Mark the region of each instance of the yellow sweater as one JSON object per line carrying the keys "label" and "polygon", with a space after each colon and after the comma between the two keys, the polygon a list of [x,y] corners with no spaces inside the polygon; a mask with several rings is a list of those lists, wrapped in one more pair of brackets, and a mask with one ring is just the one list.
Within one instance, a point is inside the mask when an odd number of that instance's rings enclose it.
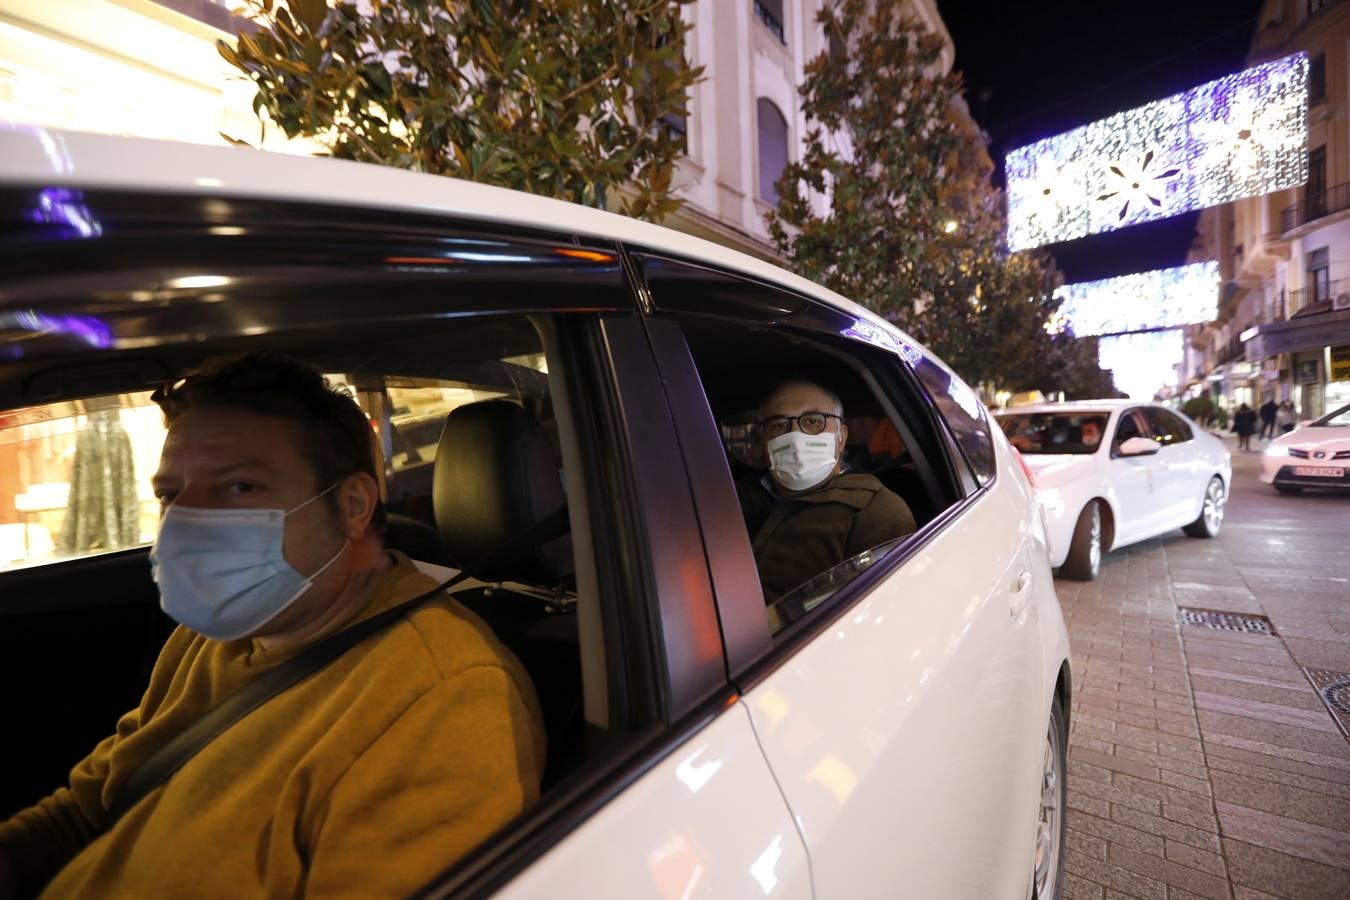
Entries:
{"label": "yellow sweater", "polygon": [[[71,772],[71,784],[0,825],[0,848],[10,856],[20,885],[34,890],[50,877],[44,897],[150,898],[263,897],[405,897],[419,888],[537,799],[544,758],[544,734],[534,691],[522,667],[479,620],[450,599],[433,599],[240,720],[100,836],[101,822],[119,787],[147,756],[246,681],[300,648],[270,657],[251,640],[215,642],[181,627],[172,634],[158,659],[142,702]],[[359,619],[429,591],[436,583],[399,554]]]}

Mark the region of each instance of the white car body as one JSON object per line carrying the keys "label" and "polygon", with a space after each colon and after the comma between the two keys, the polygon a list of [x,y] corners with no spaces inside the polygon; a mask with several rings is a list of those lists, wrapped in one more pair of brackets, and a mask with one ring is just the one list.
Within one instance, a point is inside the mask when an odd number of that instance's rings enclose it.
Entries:
{"label": "white car body", "polygon": [[1279,436],[1266,447],[1263,454],[1260,476],[1262,482],[1283,490],[1294,491],[1304,488],[1350,488],[1350,406],[1345,406],[1316,421]]}
{"label": "white car body", "polygon": [[[1015,416],[1038,413],[1067,413],[1081,415],[1098,412],[1107,417],[1105,432],[1095,452],[1083,454],[1023,453],[1023,459],[1035,475],[1037,492],[1047,515],[1051,566],[1063,566],[1069,554],[1075,527],[1088,504],[1096,501],[1104,504],[1108,512],[1104,523],[1103,552],[1133,544],[1185,526],[1200,517],[1208,483],[1217,476],[1226,490],[1231,483],[1231,457],[1222,441],[1179,412],[1160,405],[1127,400],[1104,400],[1032,405],[999,411],[999,421]],[[1184,421],[1193,433],[1190,440],[1162,446],[1155,455],[1121,457],[1112,445],[1122,416],[1133,409],[1162,409]]]}
{"label": "white car body", "polygon": [[[472,870],[431,891],[484,887],[510,898],[843,897],[939,897],[1024,900],[1030,896],[1048,722],[1054,702],[1069,708],[1068,641],[1048,561],[1062,546],[1062,529],[1078,499],[1101,495],[1114,505],[1132,488],[1112,477],[1106,456],[1075,477],[1056,475],[1051,460],[1031,460],[1047,490],[1060,492],[1048,537],[1032,490],[1002,432],[992,427],[993,476],[924,531],[906,558],[808,639],[778,647],[746,677],[731,671],[718,701],[665,724],[665,742],[649,740],[602,763],[564,798],[545,801],[507,834],[504,855],[474,858]],[[33,129],[0,130],[0,183],[16,189],[51,187],[274,202],[382,210],[496,226],[516,226],[636,245],[759,279],[855,319],[873,347],[922,348],[885,321],[840,296],[764,262],[686,235],[597,210],[471,183],[353,163]],[[1171,463],[1199,478],[1227,470],[1227,459],[1207,452],[1173,453]],[[1195,511],[1188,489],[1178,491],[1176,522]],[[1134,541],[1166,529],[1161,522],[1119,534]],[[708,578],[701,546],[687,578]],[[680,471],[671,490],[692,491]]]}

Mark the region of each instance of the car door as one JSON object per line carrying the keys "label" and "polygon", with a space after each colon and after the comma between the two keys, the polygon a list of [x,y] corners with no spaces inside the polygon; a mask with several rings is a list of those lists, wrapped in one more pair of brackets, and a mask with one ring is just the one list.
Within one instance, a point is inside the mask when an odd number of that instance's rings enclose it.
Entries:
{"label": "car door", "polygon": [[1179,527],[1195,520],[1198,515],[1208,478],[1202,457],[1189,426],[1171,411],[1158,406],[1151,406],[1143,408],[1154,438],[1161,448],[1157,456],[1158,466],[1157,472],[1159,505],[1167,511],[1157,526],[1160,530]]}
{"label": "car door", "polygon": [[1123,546],[1155,533],[1158,523],[1165,520],[1166,511],[1159,503],[1159,468],[1156,454],[1126,457],[1120,454],[1120,444],[1132,437],[1153,437],[1141,407],[1132,407],[1121,411],[1117,416],[1108,453],[1107,470],[1109,479],[1114,489],[1117,503],[1114,546]]}
{"label": "car door", "polygon": [[[1022,900],[1027,895],[1047,691],[1043,683],[1044,650],[1028,603],[1053,601],[1048,564],[1032,565],[1025,551],[1032,527],[1030,494],[1017,495],[978,401],[949,371],[879,327],[783,291],[649,257],[642,262],[657,313],[649,323],[665,382],[686,401],[677,418],[709,551],[729,661],[755,731],[808,850],[818,897],[973,896]],[[780,631],[768,627],[744,524],[734,504],[731,473],[715,426],[728,396],[741,393],[747,379],[777,380],[774,364],[820,380],[851,369],[878,390],[922,475],[941,477],[943,495],[915,534],[861,563],[855,560],[821,577],[822,597]],[[972,473],[945,424],[943,413],[959,418],[977,467]],[[861,396],[844,392],[845,418]],[[905,360],[929,376],[920,382]]]}

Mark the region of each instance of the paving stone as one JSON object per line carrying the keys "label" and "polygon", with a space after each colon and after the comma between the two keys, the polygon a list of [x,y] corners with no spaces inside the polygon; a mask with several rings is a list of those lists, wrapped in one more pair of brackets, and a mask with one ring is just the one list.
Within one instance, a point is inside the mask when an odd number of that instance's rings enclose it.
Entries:
{"label": "paving stone", "polygon": [[1066,870],[1064,874],[1064,885],[1063,896],[1064,900],[1104,900],[1104,890],[1103,886],[1092,882],[1078,875]]}
{"label": "paving stone", "polygon": [[1286,786],[1243,777],[1232,773],[1215,770],[1210,775],[1216,802],[1245,807],[1350,833],[1350,805],[1338,798]]}
{"label": "paving stone", "polygon": [[1181,888],[1214,900],[1229,900],[1230,895],[1227,878],[1167,860],[1158,860],[1131,848],[1114,843],[1109,848],[1108,861],[1113,865],[1163,881],[1167,885]]}
{"label": "paving stone", "polygon": [[1224,836],[1330,866],[1350,869],[1350,833],[1219,801],[1216,806]]}
{"label": "paving stone", "polygon": [[1129,870],[1117,867],[1069,849],[1066,855],[1066,868],[1075,875],[1106,888],[1115,889],[1131,897],[1143,900],[1167,900],[1166,883]]}
{"label": "paving stone", "polygon": [[1198,709],[1231,714],[1340,735],[1339,729],[1326,710],[1295,708],[1280,704],[1196,691],[1194,696]]}
{"label": "paving stone", "polygon": [[1198,828],[1120,805],[1112,805],[1112,820],[1147,833],[1170,839],[1211,852],[1220,852],[1220,842],[1217,830],[1217,824],[1211,828]]}
{"label": "paving stone", "polygon": [[1343,900],[1350,895],[1350,870],[1329,866],[1225,837],[1223,844],[1224,854],[1233,884],[1253,888],[1273,896],[1293,900]]}
{"label": "paving stone", "polygon": [[1202,850],[1191,845],[1168,839],[1165,843],[1165,855],[1171,861],[1227,879],[1227,870],[1223,858],[1219,853]]}

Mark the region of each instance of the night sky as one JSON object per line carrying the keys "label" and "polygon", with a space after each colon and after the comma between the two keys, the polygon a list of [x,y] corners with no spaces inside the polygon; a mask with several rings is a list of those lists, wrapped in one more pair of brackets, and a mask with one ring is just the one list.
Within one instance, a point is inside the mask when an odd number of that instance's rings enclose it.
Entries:
{"label": "night sky", "polygon": [[[936,0],[956,46],[956,65],[965,75],[967,98],[976,121],[989,135],[1000,184],[1003,154],[1012,149],[1243,69],[1261,5],[1260,0],[1140,0],[1106,3],[1095,0]],[[1196,212],[1049,247],[1068,283],[1182,264],[1193,237]]]}

